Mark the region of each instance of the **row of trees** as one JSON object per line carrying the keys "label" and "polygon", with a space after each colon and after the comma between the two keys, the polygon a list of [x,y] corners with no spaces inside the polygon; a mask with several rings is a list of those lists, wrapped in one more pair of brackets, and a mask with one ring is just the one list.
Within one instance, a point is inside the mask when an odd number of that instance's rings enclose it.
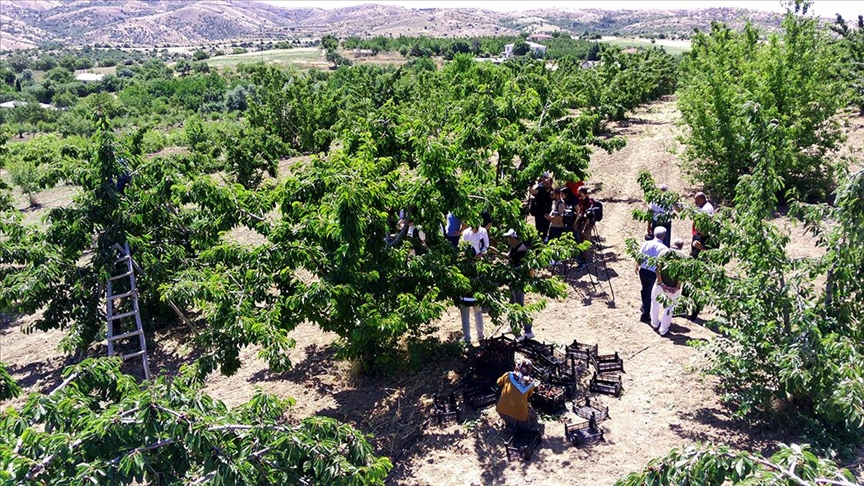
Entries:
{"label": "row of trees", "polygon": [[[82,164],[70,164],[62,176],[80,189],[72,205],[52,210],[41,228],[29,227],[8,203],[3,207],[0,306],[28,314],[44,311],[35,328],[68,327],[64,344],[69,350],[85,347],[102,337],[99,284],[107,275],[111,242],[127,240],[146,273],[140,283],[145,314],[169,316],[161,302],[172,300],[208,324],[193,337],[202,354],[191,373],[198,377],[218,368],[229,375],[239,367],[240,348],[255,344],[275,371],[287,368],[288,332],[301,322],[310,321],[339,336],[341,355],[381,369],[395,366],[406,340],[422,339],[454,298],[471,293],[489,308],[494,321],[516,328],[543,304],[521,307],[509,304],[507,286],[520,285],[547,297],[563,295],[557,279],[542,280],[529,273],[575,250],[569,236],[531,254],[520,272],[501,261],[475,261],[450,247],[437,230],[448,210],[474,225],[485,208],[502,227],[511,227],[538,243],[519,212],[523,189],[546,169],[563,178],[584,178],[591,145],[613,151],[624,141],[599,137],[603,122],[674,89],[676,65],[662,50],[630,54],[606,50],[597,69],[584,70],[574,62],[561,62],[556,72],[528,60],[496,66],[474,62],[471,55],[459,55],[442,70],[423,60],[398,68],[355,66],[330,73],[289,71],[262,65],[245,68],[220,89],[242,88],[251,101],[234,131],[194,118],[184,130],[191,153],[171,157],[141,158],[146,128],[117,138],[103,117]],[[748,165],[732,165],[725,180],[711,184],[712,170],[696,174],[735,203],[711,221],[700,221],[719,247],[681,269],[698,286],[694,296],[715,305],[722,335],[706,346],[725,397],[745,417],[775,413],[780,402],[806,425],[821,451],[859,440],[863,417],[861,270],[864,266],[860,173],[842,178],[833,206],[794,204],[794,209],[819,238],[825,256],[797,260],[786,253],[787,236],[768,221],[781,195],[825,162],[840,139],[830,121],[841,104],[843,70],[836,68],[838,45],[824,37],[809,18],[789,14],[784,37],[757,44],[750,28],[739,36],[719,26],[697,40],[685,66],[679,99],[689,131],[684,140],[692,157],[723,169],[742,158]],[[631,484],[670,480],[721,484],[725,480],[851,481],[802,447],[794,446],[769,459],[717,449],[674,454],[626,480]],[[393,234],[400,210],[427,230],[429,251],[418,258]],[[137,79],[142,99],[177,95],[175,81],[215,75],[174,78],[155,69]],[[278,157],[292,151],[328,153],[293,164],[281,182],[273,181]],[[224,234],[242,225],[259,235],[257,242],[239,245]],[[26,467],[13,468],[16,474],[34,474],[34,464],[55,461],[42,445]],[[198,479],[221,473],[197,463],[175,467]],[[163,439],[152,435],[156,448],[139,443],[128,458],[161,449]],[[96,462],[99,475],[124,461],[123,455]],[[115,181],[129,170],[136,174],[123,192]],[[715,75],[740,86],[740,92],[710,79]],[[146,470],[129,458],[126,472]],[[780,83],[787,77],[814,91]],[[87,464],[63,448],[61,456]],[[701,142],[711,136],[722,141],[712,146]],[[738,155],[724,162],[728,146]],[[798,57],[821,69],[808,70]],[[173,421],[168,412],[156,422]]]}
{"label": "row of trees", "polygon": [[[830,158],[842,138],[835,118],[839,109],[854,102],[842,81],[850,74],[849,57],[836,55],[840,46],[816,28],[816,20],[806,16],[808,4],[799,2],[783,21],[785,32],[763,44],[756,42],[757,33],[748,26],[740,35],[716,24],[710,34],[697,34],[692,54],[685,56],[679,101],[686,125],[686,154],[698,163],[696,176],[733,203],[710,218],[696,211],[684,211],[705,234],[711,235],[711,248],[696,259],[668,264],[688,282],[691,300],[710,303],[716,311],[709,325],[721,331],[711,342],[699,343],[711,359],[707,372],[718,377],[723,400],[742,418],[794,424],[798,433],[814,446],[784,446],[770,459],[747,453],[733,453],[723,447],[676,451],[620,484],[680,482],[712,484],[746,481],[768,484],[853,484],[855,478],[813,454],[847,457],[861,441],[864,422],[864,334],[861,279],[864,268],[864,235],[860,222],[864,214],[864,175]],[[790,236],[772,219],[781,200],[816,241],[817,255],[803,258],[789,252]],[[641,178],[648,200],[669,204],[669,194],[657,191],[649,177]],[[831,203],[807,203],[805,188],[829,191]],[[635,255],[635,240],[630,242],[630,252]]]}
{"label": "row of trees", "polygon": [[[401,77],[400,70],[392,67],[365,67],[329,74],[313,70],[306,75],[278,70],[263,72],[251,65],[242,66],[235,72],[192,73],[177,77],[163,62],[152,60],[129,69],[129,76],[108,76],[100,83],[86,84],[71,80],[71,73],[58,68],[37,85],[27,88],[28,92],[38,93],[42,100],[65,106],[65,110],[44,109],[33,103],[0,112],[14,132],[39,131],[59,131],[63,136],[90,135],[94,129],[88,115],[98,111],[111,117],[114,129],[134,131],[139,126],[153,126],[143,137],[142,150],[149,154],[170,145],[187,145],[194,150],[218,156],[224,143],[249,124],[260,127],[278,136],[284,144],[276,153],[283,156],[298,152],[314,152],[325,150],[336,135],[331,129],[343,112],[361,109],[370,101],[380,103],[392,94],[393,84]],[[612,48],[602,50],[603,62],[596,69],[582,69],[579,62],[561,61],[556,81],[568,88],[562,91],[568,107],[596,114],[594,132],[598,131],[604,120],[621,118],[628,109],[673,90],[676,70],[675,62],[670,56],[655,50],[637,54],[623,54]],[[9,165],[17,165],[43,183],[28,185],[27,193],[50,186],[43,181],[58,181],[37,172],[57,173],[56,168],[41,168],[44,157],[27,155],[50,148],[55,154],[68,143],[53,135],[36,137],[32,143],[16,144]],[[421,58],[410,63],[402,72],[433,71],[437,69],[432,60]],[[361,100],[350,94],[361,84],[370,100]],[[185,119],[186,135],[171,128]],[[207,118],[189,116],[197,112]],[[282,111],[282,104],[289,106],[289,111]],[[291,89],[279,89],[288,83]],[[251,101],[253,109],[245,113]],[[36,164],[24,164],[26,158]],[[246,114],[245,122],[237,118]]]}
{"label": "row of trees", "polygon": [[[525,43],[525,36],[506,36],[462,38],[417,37],[405,36],[394,37],[378,36],[366,39],[356,37],[348,37],[340,43],[346,49],[368,49],[374,52],[398,52],[406,57],[420,57],[439,56],[449,60],[459,54],[469,54],[479,57],[499,57],[504,51],[505,45],[513,43]],[[585,40],[574,39],[566,35],[559,35],[542,42],[547,46],[547,59],[558,59],[566,57],[583,60],[588,56],[592,43]]]}
{"label": "row of trees", "polygon": [[[149,131],[145,128],[117,136],[104,115],[98,118],[93,139],[42,137],[17,145],[0,160],[26,160],[77,189],[72,204],[51,210],[40,226],[29,226],[5,197],[1,221],[0,307],[28,314],[42,311],[34,329],[65,328],[64,348],[80,350],[103,337],[100,286],[113,259],[110,243],[129,240],[137,262],[146,270],[138,281],[145,318],[166,322],[171,318],[163,303],[170,299],[205,323],[192,338],[203,356],[182,377],[140,385],[118,372],[116,361],[86,362],[67,371],[67,381],[50,395],[33,395],[20,411],[4,411],[0,457],[5,481],[175,482],[376,484],[383,480],[391,464],[374,456],[364,436],[329,419],[313,418],[294,425],[283,422],[287,403],[261,395],[233,411],[201,394],[198,380],[216,368],[229,375],[238,368],[241,348],[255,343],[274,371],[290,367],[288,331],[308,320],[341,336],[341,355],[382,369],[398,366],[405,341],[423,338],[456,296],[473,294],[490,307],[494,321],[517,327],[544,304],[510,305],[508,285],[519,285],[552,298],[565,295],[561,282],[536,278],[532,272],[574,251],[575,243],[569,237],[534,254],[518,272],[503,261],[472,262],[466,254],[455,251],[437,230],[446,211],[454,211],[473,225],[486,208],[503,227],[512,226],[541,246],[521,216],[521,195],[527,185],[546,169],[576,180],[584,178],[591,144],[612,150],[624,142],[595,136],[601,113],[583,96],[574,96],[565,78],[595,74],[572,67],[554,72],[533,61],[493,67],[463,55],[442,70],[422,61],[401,68],[355,67],[331,73],[288,71],[261,65],[241,71],[254,100],[234,132],[192,116],[182,132],[190,154],[149,159],[141,156]],[[152,101],[149,94],[195,77],[172,78],[155,69],[121,90],[115,102]],[[408,245],[390,239],[399,210],[427,229],[429,252],[410,258]],[[274,182],[276,157],[291,150],[328,151],[328,155],[295,165],[281,183]],[[243,246],[223,236],[241,225],[261,235],[263,243]],[[4,397],[20,393],[7,374],[1,373]],[[121,192],[116,181],[131,171],[132,181]],[[147,87],[137,98],[124,92],[134,86]],[[573,107],[586,108],[580,117],[570,114]]]}
{"label": "row of trees", "polygon": [[835,183],[838,167],[832,160],[844,137],[842,128],[834,116],[840,108],[861,102],[861,51],[864,29],[850,29],[843,23],[838,24],[845,36],[835,40],[819,24],[816,18],[790,14],[783,21],[783,34],[769,36],[766,42],[760,41],[760,34],[749,24],[740,34],[721,24],[713,24],[711,33],[701,33],[694,36],[691,52],[683,57],[678,104],[686,129],[681,139],[686,148],[683,154],[693,175],[717,198],[732,200],[739,177],[753,172],[752,155],[757,148],[753,138],[739,136],[747,129],[750,113],[740,107],[746,102],[758,103],[761,112],[776,128],[785,159],[776,167],[786,189],[795,190],[808,200],[825,200]]}
{"label": "row of trees", "polygon": [[[202,374],[220,367],[227,374],[237,369],[240,348],[259,343],[274,369],[286,368],[287,332],[308,319],[344,338],[344,356],[388,365],[406,336],[422,337],[454,298],[475,291],[492,309],[493,319],[515,325],[527,318],[525,310],[511,306],[499,283],[521,282],[545,295],[560,296],[563,288],[554,282],[512,274],[505,263],[467,265],[435,230],[449,210],[471,220],[486,208],[504,226],[522,227],[519,209],[522,192],[542,171],[554,170],[564,178],[583,179],[591,143],[612,150],[624,141],[597,138],[601,110],[573,90],[569,78],[599,74],[576,68],[551,71],[532,61],[499,66],[477,63],[469,56],[461,56],[441,70],[423,63],[397,68],[359,66],[328,73],[295,71],[260,65],[242,71],[257,102],[250,104],[244,120],[223,131],[192,117],[184,132],[192,154],[149,160],[140,157],[149,130],[138,130],[116,141],[105,120],[84,159],[52,171],[80,189],[72,206],[51,210],[42,228],[26,227],[13,215],[3,233],[16,235],[3,271],[2,306],[28,314],[44,308],[36,328],[69,327],[66,348],[79,349],[99,339],[103,330],[98,291],[110,257],[110,242],[129,241],[146,273],[139,282],[147,315],[163,317],[163,301],[170,299],[188,310],[197,309],[208,324],[196,338],[204,351]],[[393,229],[395,215],[402,209],[413,211],[412,219],[428,229],[430,253],[409,261],[406,249],[393,248],[384,240]],[[327,156],[296,167],[282,185],[272,183],[277,158],[293,151],[328,152]],[[245,225],[267,241],[250,249],[223,239],[223,233]],[[144,82],[149,90],[165,89],[190,78],[155,77]],[[125,170],[137,174],[122,195],[110,187]],[[531,263],[541,269],[557,250],[553,246]],[[88,258],[93,234],[99,235],[95,261]],[[614,68],[621,77],[638,68],[636,63]],[[224,173],[227,185],[208,175]],[[578,117],[569,112],[573,107],[585,107]],[[314,284],[298,276],[312,272]],[[63,285],[41,285],[41,281],[62,281]],[[215,72],[198,79],[222,79]],[[331,150],[331,141],[340,140],[340,149]],[[497,153],[498,164],[487,163]]]}

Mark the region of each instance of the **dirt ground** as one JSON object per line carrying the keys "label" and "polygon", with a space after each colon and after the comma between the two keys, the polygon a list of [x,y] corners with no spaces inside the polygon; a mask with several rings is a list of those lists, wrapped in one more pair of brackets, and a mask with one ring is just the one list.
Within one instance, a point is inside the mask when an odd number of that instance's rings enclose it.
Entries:
{"label": "dirt ground", "polygon": [[[623,248],[626,237],[641,239],[645,226],[632,220],[630,210],[644,206],[635,176],[642,170],[651,170],[656,180],[690,199],[697,189],[688,183],[674,154],[677,113],[673,100],[666,100],[638,109],[629,121],[612,126],[612,133],[629,138],[625,149],[611,154],[599,151],[592,156],[589,186],[597,188],[596,196],[604,202],[604,219],[598,228],[611,279],[602,276],[595,290],[585,275],[573,285],[568,299],[550,302],[537,318],[534,329],[538,340],[560,343],[583,342],[598,344],[602,353],[617,351],[624,358],[623,395],[618,399],[603,396],[598,400],[609,407],[611,419],[604,423],[606,441],[584,449],[571,447],[564,437],[564,422],[575,417],[570,411],[559,417],[542,417],[546,429],[543,442],[532,460],[507,462],[503,446],[506,437],[494,410],[468,411],[462,423],[439,426],[429,421],[432,394],[453,390],[465,360],[447,345],[429,350],[419,370],[388,378],[359,377],[349,364],[332,360],[334,336],[307,324],[292,333],[298,344],[291,354],[295,369],[280,375],[271,374],[252,348],[244,351],[244,366],[233,377],[211,376],[205,391],[233,406],[246,401],[259,386],[267,392],[296,399],[292,420],[318,414],[345,420],[371,435],[380,453],[389,456],[395,464],[387,483],[403,485],[568,484],[605,485],[643,468],[650,459],[667,454],[670,449],[701,441],[724,442],[737,448],[770,453],[777,442],[793,440],[788,431],[752,425],[734,419],[720,403],[711,379],[699,375],[706,358],[687,342],[711,339],[714,333],[697,322],[676,316],[669,337],[659,337],[650,327],[639,322],[639,280]],[[59,370],[72,361],[55,350],[62,332],[24,334],[19,331],[22,321],[8,318],[0,323],[0,360],[9,364],[11,373],[28,391],[45,392],[60,382]],[[182,329],[150,337],[152,372],[170,374],[190,358]],[[440,323],[439,338],[450,343],[462,335],[455,308]],[[860,152],[862,145],[862,118],[854,117],[849,147]],[[803,252],[815,248],[798,227],[790,229],[794,244]],[[674,221],[673,236],[689,240],[689,221]],[[487,337],[494,330],[487,324]],[[21,403],[21,398],[3,405]]]}

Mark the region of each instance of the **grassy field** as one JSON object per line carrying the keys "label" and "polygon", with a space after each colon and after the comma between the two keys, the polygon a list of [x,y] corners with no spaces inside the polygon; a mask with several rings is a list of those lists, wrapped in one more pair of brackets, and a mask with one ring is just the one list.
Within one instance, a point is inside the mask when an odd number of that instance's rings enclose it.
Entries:
{"label": "grassy field", "polygon": [[294,49],[280,49],[257,52],[250,52],[242,54],[234,54],[215,57],[205,60],[210,66],[221,69],[227,67],[234,67],[239,64],[261,62],[285,65],[297,65],[300,67],[326,67],[328,64],[318,48],[298,48]]}
{"label": "grassy field", "polygon": [[600,41],[624,48],[633,47],[648,47],[652,46],[659,47],[663,47],[666,52],[673,56],[677,56],[689,51],[690,47],[689,41],[677,41],[661,39],[657,39],[653,45],[650,40],[630,38],[604,37]]}

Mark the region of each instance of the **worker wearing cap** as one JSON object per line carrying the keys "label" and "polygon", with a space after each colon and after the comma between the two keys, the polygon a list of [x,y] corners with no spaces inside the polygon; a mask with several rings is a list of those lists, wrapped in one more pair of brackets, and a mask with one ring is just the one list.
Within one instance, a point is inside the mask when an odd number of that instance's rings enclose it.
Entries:
{"label": "worker wearing cap", "polygon": [[[668,250],[668,247],[662,242],[666,235],[666,228],[662,226],[658,226],[654,228],[654,239],[643,242],[640,248],[640,253],[642,257],[637,261],[636,272],[639,275],[641,283],[641,303],[642,301],[640,321],[646,323],[652,322],[650,316],[652,289],[657,279],[656,268],[656,260],[663,250]],[[649,258],[653,260],[649,262]]]}

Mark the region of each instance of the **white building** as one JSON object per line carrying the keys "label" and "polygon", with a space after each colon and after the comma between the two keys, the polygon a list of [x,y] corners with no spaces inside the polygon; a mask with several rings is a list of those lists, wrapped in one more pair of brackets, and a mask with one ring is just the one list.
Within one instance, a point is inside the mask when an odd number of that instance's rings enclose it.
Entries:
{"label": "white building", "polygon": [[87,83],[90,82],[101,82],[104,77],[104,74],[98,73],[94,73],[84,72],[86,73],[81,73],[75,76],[75,79],[81,82]]}
{"label": "white building", "polygon": [[[545,57],[547,47],[543,45],[532,42],[526,42],[530,48],[531,52],[534,57]],[[505,45],[505,50],[502,56],[506,59],[514,57],[513,51],[514,45],[513,43]]]}
{"label": "white building", "polygon": [[[30,103],[23,101],[18,101],[12,100],[14,101],[8,101],[0,104],[0,108],[5,109],[13,109],[17,107],[24,106],[30,104]],[[43,109],[56,109],[55,107],[49,104],[41,103],[36,103]]]}

